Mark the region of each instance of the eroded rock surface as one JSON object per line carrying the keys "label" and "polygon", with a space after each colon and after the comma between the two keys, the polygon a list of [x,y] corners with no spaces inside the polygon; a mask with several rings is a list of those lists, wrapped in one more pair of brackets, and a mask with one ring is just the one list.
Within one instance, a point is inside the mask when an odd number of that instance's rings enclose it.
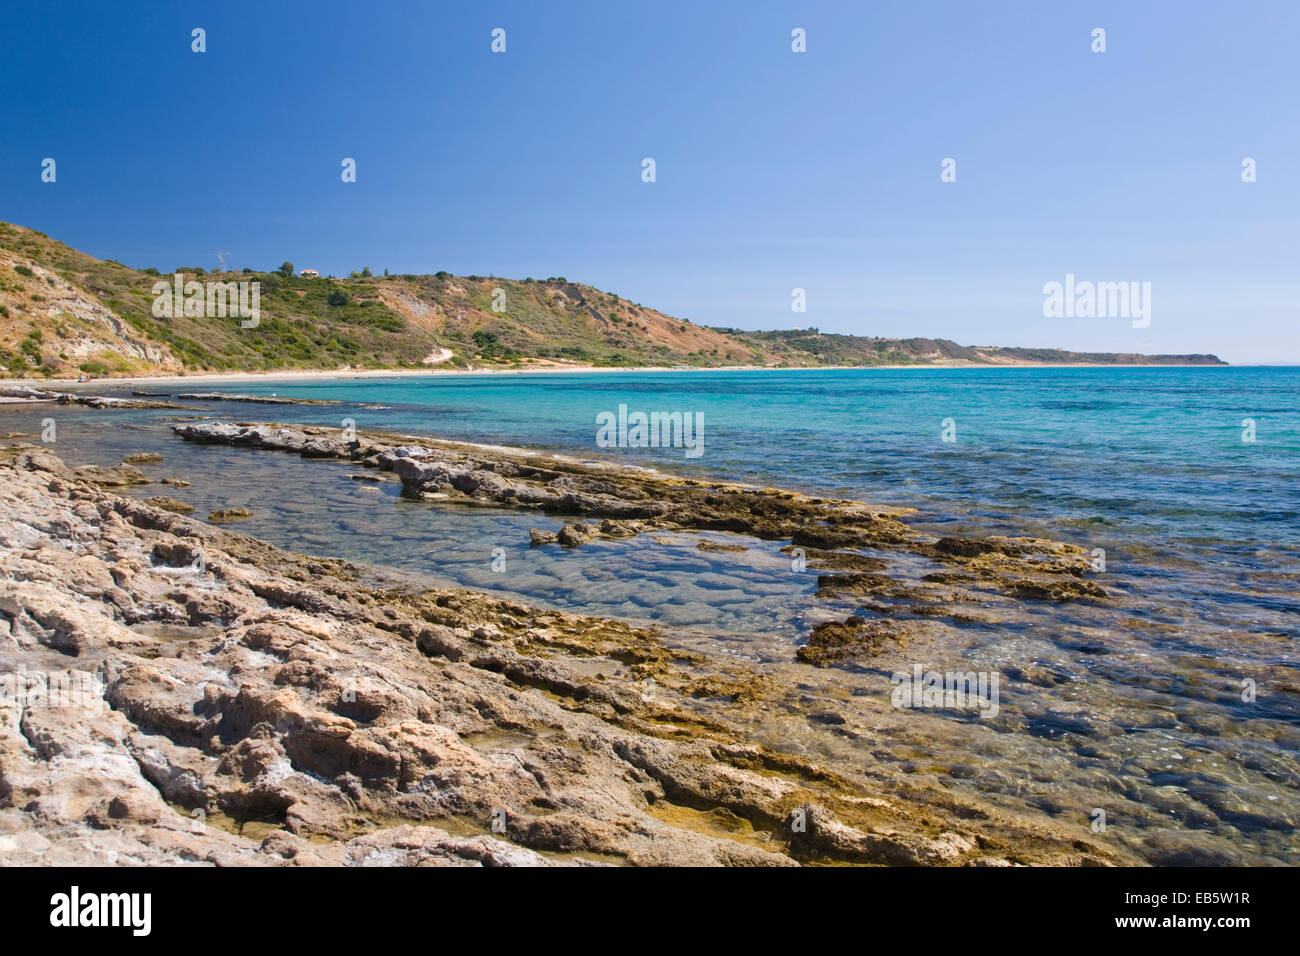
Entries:
{"label": "eroded rock surface", "polygon": [[454,589],[418,591],[375,583],[371,573],[343,562],[305,557],[110,492],[82,478],[46,452],[32,449],[0,463],[0,672],[11,681],[0,709],[0,856],[7,862],[400,865],[527,865],[587,863],[760,865],[830,862],[915,864],[1098,863],[1134,861],[1069,829],[969,802],[943,791],[887,792],[851,766],[828,766],[749,741],[745,726],[789,692],[745,659],[713,660],[666,646],[655,631]]}

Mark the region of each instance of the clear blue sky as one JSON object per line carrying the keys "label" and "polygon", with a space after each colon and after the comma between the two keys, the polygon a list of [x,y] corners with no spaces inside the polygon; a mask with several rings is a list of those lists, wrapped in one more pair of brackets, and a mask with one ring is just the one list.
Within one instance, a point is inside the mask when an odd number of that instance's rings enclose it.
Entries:
{"label": "clear blue sky", "polygon": [[[216,266],[215,250],[230,250],[232,266],[274,267],[284,260],[332,273],[371,268],[579,279],[699,323],[756,328],[819,326],[821,330],[1092,350],[1215,352],[1233,362],[1300,362],[1300,3],[1293,2],[761,2],[288,3],[55,3],[8,4],[0,44],[0,218],[39,229],[84,251],[139,267]],[[1085,280],[1152,282],[1153,323],[1143,330],[1122,319],[1044,319],[1042,286],[1070,272]],[[808,313],[790,312],[791,288],[807,289]],[[191,53],[191,28],[207,29],[207,53]],[[1241,183],[1242,158],[1257,159],[1258,183]],[[957,183],[940,183],[940,161],[957,159]],[[57,159],[57,183],[40,182],[41,159]],[[358,182],[340,182],[342,158],[357,159]],[[492,28],[507,29],[507,53],[490,52]],[[807,54],[790,51],[792,28],[807,30]],[[1090,51],[1092,28],[1107,29],[1107,53]],[[657,160],[657,183],[641,182],[641,159]]]}

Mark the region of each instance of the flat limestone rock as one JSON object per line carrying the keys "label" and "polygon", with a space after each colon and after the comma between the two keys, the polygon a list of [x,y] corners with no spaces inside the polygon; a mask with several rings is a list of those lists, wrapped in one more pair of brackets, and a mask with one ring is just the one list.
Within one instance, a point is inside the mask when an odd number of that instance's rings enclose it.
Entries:
{"label": "flat limestone rock", "polygon": [[[974,809],[941,788],[883,797],[880,784],[851,765],[831,766],[752,742],[748,730],[758,713],[785,705],[790,688],[767,678],[757,663],[724,655],[717,660],[665,644],[659,631],[453,588],[420,591],[335,559],[304,556],[104,490],[36,448],[0,461],[0,674],[10,679],[0,700],[0,842],[6,861],[38,864],[377,865],[513,866],[590,864],[791,866],[802,862],[978,864],[1007,860],[1061,864],[1138,862],[1134,857],[1049,820],[1030,822],[991,806]],[[793,829],[794,810],[812,825]]]}

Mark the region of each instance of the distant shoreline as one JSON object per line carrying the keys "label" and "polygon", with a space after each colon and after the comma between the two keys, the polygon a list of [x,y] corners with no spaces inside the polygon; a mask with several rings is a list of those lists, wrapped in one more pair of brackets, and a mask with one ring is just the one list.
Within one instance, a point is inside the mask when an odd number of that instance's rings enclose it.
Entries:
{"label": "distant shoreline", "polygon": [[1188,363],[1159,364],[1077,363],[1021,363],[1009,364],[932,363],[855,366],[815,366],[793,367],[757,366],[680,367],[662,366],[608,367],[586,365],[564,366],[539,366],[520,368],[454,369],[441,368],[415,369],[290,370],[276,371],[207,373],[186,375],[156,375],[96,378],[84,383],[71,378],[0,378],[0,383],[70,387],[94,385],[166,385],[181,384],[312,380],[316,381],[382,378],[433,378],[490,375],[533,375],[579,373],[729,372],[856,371],[942,370],[961,369],[1168,368],[1230,368],[1246,366],[1192,364]]}

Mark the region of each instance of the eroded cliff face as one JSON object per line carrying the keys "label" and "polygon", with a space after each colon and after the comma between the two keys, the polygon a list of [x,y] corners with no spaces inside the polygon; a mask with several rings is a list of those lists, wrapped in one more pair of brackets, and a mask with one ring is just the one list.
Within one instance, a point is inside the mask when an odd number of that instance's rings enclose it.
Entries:
{"label": "eroded cliff face", "polygon": [[155,342],[142,335],[93,292],[57,272],[4,247],[8,236],[0,229],[0,349],[6,374],[75,373],[83,366],[134,372],[174,373],[184,368],[164,343]]}
{"label": "eroded cliff face", "polygon": [[105,470],[74,470],[42,451],[16,449],[0,465],[0,669],[9,677],[0,711],[0,842],[8,861],[35,863],[401,864],[508,865],[575,863],[782,865],[812,862],[967,864],[1136,862],[1069,829],[971,803],[940,790],[883,792],[852,768],[826,765],[747,740],[746,724],[791,693],[746,659],[715,659],[666,646],[658,632],[453,589],[424,591],[396,586],[344,562],[303,557],[105,490]]}

